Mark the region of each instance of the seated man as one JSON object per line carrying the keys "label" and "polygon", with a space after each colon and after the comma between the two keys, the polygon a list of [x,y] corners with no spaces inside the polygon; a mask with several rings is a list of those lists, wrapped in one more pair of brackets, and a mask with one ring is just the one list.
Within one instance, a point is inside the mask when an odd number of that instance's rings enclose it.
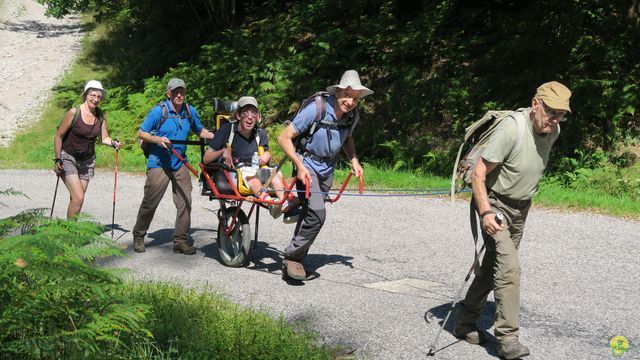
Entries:
{"label": "seated man", "polygon": [[[272,199],[266,192],[259,194],[263,184],[258,175],[259,167],[267,164],[271,158],[268,142],[268,136],[266,131],[256,126],[261,119],[256,98],[245,96],[238,99],[238,107],[235,113],[236,123],[224,123],[209,142],[209,147],[203,156],[203,163],[207,164],[216,161],[222,156],[226,164],[237,169],[242,175],[242,179],[247,187],[251,189],[252,193],[262,199]],[[275,189],[277,197],[281,202],[285,197],[282,177],[279,171],[273,178],[270,185]],[[269,205],[270,213],[274,218],[278,218],[282,212],[288,210],[288,204],[286,200],[282,205]]]}

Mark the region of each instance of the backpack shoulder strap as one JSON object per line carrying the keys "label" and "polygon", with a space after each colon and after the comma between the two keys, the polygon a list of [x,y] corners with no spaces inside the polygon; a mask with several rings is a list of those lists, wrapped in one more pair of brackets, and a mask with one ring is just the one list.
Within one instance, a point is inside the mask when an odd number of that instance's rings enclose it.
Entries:
{"label": "backpack shoulder strap", "polygon": [[74,127],[78,120],[80,119],[81,115],[81,110],[80,105],[77,105],[75,109],[76,109],[76,111],[73,117],[71,122],[70,129]]}
{"label": "backpack shoulder strap", "polygon": [[318,125],[325,117],[326,115],[327,100],[326,98],[330,95],[326,92],[318,92],[312,96],[315,101],[316,110],[313,122],[308,132],[309,136],[312,136],[315,132]]}
{"label": "backpack shoulder strap", "polygon": [[517,132],[516,138],[513,145],[510,153],[515,155],[521,149],[524,138],[525,131],[526,125],[522,122],[527,120],[523,115],[523,109],[519,109],[513,113],[513,117],[516,124]]}
{"label": "backpack shoulder strap", "polygon": [[185,110],[187,118],[191,121],[192,115],[191,117],[191,112],[189,104],[185,102],[184,105],[186,107]]}
{"label": "backpack shoulder strap", "polygon": [[255,130],[255,135],[256,145],[258,149],[260,146],[260,128],[256,127]]}
{"label": "backpack shoulder strap", "polygon": [[231,122],[233,123],[230,123],[230,132],[227,143],[227,147],[230,149],[231,149],[235,134],[235,122]]}
{"label": "backpack shoulder strap", "polygon": [[153,130],[158,131],[162,126],[168,117],[168,109],[165,102],[163,100],[156,105],[161,107],[161,116],[160,121],[157,122],[156,125]]}

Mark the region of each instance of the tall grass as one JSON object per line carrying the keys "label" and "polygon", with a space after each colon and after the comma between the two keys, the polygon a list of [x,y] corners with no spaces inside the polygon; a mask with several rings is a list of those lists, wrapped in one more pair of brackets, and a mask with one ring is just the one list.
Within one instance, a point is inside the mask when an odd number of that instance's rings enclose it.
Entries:
{"label": "tall grass", "polygon": [[156,283],[144,284],[130,286],[126,292],[127,296],[150,307],[147,326],[154,336],[153,340],[138,344],[136,350],[140,356],[152,348],[154,354],[177,355],[183,359],[330,359],[335,350],[316,345],[316,337],[310,333],[297,332],[282,318],[275,320],[266,314],[242,308],[209,291],[186,289],[177,285]]}

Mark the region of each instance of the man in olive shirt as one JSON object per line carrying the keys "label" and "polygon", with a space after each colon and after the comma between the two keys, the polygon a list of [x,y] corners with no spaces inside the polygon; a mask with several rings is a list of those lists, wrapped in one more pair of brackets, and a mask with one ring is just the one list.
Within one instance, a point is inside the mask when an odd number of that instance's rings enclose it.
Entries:
{"label": "man in olive shirt", "polygon": [[[567,113],[571,112],[569,104],[571,93],[567,87],[555,81],[545,83],[538,87],[530,108],[517,111],[509,118],[502,120],[489,140],[482,155],[482,160],[477,163],[472,174],[473,201],[481,218],[481,224],[486,250],[481,266],[464,298],[456,307],[456,326],[453,334],[473,344],[486,343],[487,337],[485,333],[478,331],[475,322],[479,317],[489,294],[493,289],[496,307],[495,322],[495,335],[498,342],[499,355],[506,359],[515,359],[529,355],[530,350],[519,342],[520,278],[520,266],[518,250],[531,200],[538,187],[538,183],[546,168],[550,151],[560,132],[559,123],[565,120]],[[498,213],[504,214],[504,221],[500,222],[495,219]],[[523,137],[515,147],[519,135]],[[524,126],[524,132],[518,130]]]}

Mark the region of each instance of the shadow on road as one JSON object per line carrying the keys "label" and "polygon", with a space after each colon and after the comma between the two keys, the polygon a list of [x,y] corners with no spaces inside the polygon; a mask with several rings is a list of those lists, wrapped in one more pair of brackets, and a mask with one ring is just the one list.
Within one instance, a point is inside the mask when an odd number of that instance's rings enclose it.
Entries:
{"label": "shadow on road", "polygon": [[[488,301],[484,308],[479,320],[476,323],[478,329],[487,331],[489,336],[489,341],[481,346],[483,346],[488,354],[492,356],[498,357],[497,345],[495,337],[490,333],[488,331],[493,325],[495,311],[496,309],[495,302]],[[424,318],[427,323],[436,324],[440,327],[445,319],[451,307],[451,302],[448,302],[430,309],[424,314]],[[446,331],[453,335],[453,330],[455,326],[455,321],[454,314],[453,311],[444,328],[444,331]],[[459,342],[461,340],[456,340],[455,342],[447,344],[439,343],[437,348],[433,350],[436,353]],[[436,333],[432,334],[435,338]]]}

